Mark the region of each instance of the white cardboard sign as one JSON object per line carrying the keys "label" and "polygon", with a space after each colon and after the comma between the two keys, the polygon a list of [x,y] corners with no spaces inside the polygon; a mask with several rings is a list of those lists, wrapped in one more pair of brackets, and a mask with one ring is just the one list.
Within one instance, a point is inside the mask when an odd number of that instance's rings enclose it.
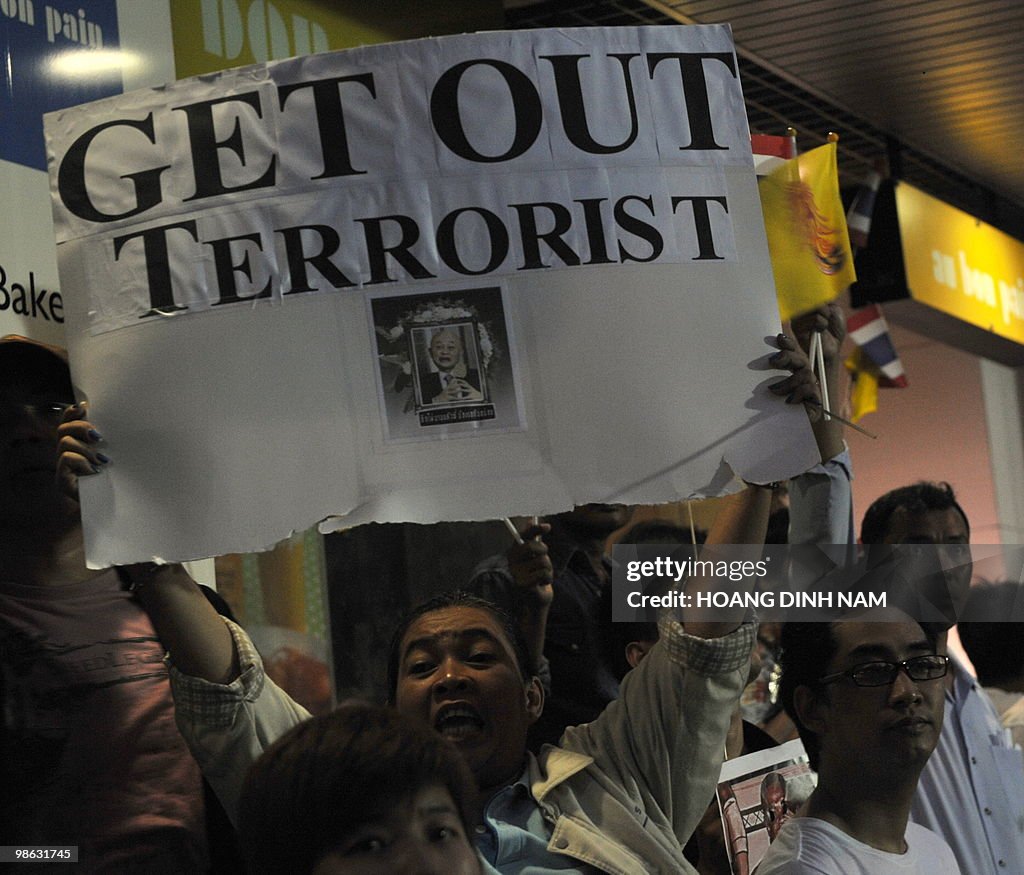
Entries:
{"label": "white cardboard sign", "polygon": [[725,492],[735,476],[772,481],[801,471],[817,459],[803,413],[769,398],[766,337],[779,331],[777,313],[731,33],[724,26],[523,31],[413,41],[268,63],[147,89],[50,114],[46,126],[60,269],[73,369],[114,461],[102,475],[83,482],[87,549],[95,565],[257,550],[312,524],[469,519],[560,511],[586,501],[658,502]]}

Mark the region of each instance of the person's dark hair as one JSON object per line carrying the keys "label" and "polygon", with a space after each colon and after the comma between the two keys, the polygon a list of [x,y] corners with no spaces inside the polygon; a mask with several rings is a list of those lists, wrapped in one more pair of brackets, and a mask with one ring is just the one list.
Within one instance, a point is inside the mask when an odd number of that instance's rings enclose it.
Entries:
{"label": "person's dark hair", "polygon": [[818,736],[801,722],[795,708],[795,690],[801,686],[807,686],[817,695],[825,695],[826,691],[819,682],[827,665],[835,655],[838,645],[832,631],[833,624],[826,622],[790,622],[783,625],[780,638],[780,665],[782,670],[779,687],[779,699],[785,711],[795,725],[808,756],[810,767],[817,772],[820,748]]}
{"label": "person's dark hair", "polygon": [[250,875],[278,875],[282,872],[307,874],[354,829],[387,813],[425,787],[439,785],[449,790],[469,839],[474,824],[475,783],[459,751],[429,727],[388,707],[349,701],[327,715],[312,718],[296,726],[272,744],[249,769],[240,796],[238,828],[240,844],[246,856]]}
{"label": "person's dark hair", "polygon": [[75,398],[65,351],[60,348],[33,341],[14,335],[7,335],[0,339],[0,387],[7,376],[18,376],[35,375],[52,386],[55,396],[52,400],[73,404]]}
{"label": "person's dark hair", "polygon": [[387,684],[389,701],[393,703],[398,684],[401,656],[401,647],[404,636],[414,621],[426,614],[452,607],[467,607],[484,611],[492,615],[498,622],[511,644],[517,665],[525,685],[536,674],[536,667],[531,664],[527,643],[520,628],[506,612],[493,602],[460,590],[456,590],[433,597],[414,608],[400,622],[391,639],[387,669]]}
{"label": "person's dark hair", "polygon": [[892,490],[875,500],[866,512],[862,521],[860,539],[863,544],[875,544],[882,543],[886,536],[892,516],[899,508],[914,514],[932,511],[940,511],[955,508],[963,518],[968,536],[970,532],[969,520],[957,501],[952,487],[946,482],[935,483],[922,481],[911,485]]}
{"label": "person's dark hair", "polygon": [[959,637],[968,656],[976,669],[978,678],[982,685],[1000,687],[1004,684],[1019,682],[1024,672],[1024,597],[1024,585],[1013,581],[982,583],[971,587],[962,611],[962,618],[958,626]]}

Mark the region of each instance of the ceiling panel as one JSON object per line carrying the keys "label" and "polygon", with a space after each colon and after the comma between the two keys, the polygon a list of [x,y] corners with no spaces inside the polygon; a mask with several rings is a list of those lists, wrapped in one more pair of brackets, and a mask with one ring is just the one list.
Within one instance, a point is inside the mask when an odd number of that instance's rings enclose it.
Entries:
{"label": "ceiling panel", "polygon": [[1017,143],[1024,142],[1024,0],[681,0],[550,0],[538,3],[507,1],[507,15],[512,26],[606,25],[656,23],[730,23],[741,60],[741,73],[752,130],[779,134],[788,124],[797,128],[803,149],[824,141],[829,129],[840,133],[840,168],[846,182],[887,156],[900,176],[1020,237],[1024,237],[1024,168]]}
{"label": "ceiling panel", "polygon": [[1024,140],[1024,5],[1023,0],[857,0],[789,0],[785,2],[737,2],[733,0],[697,0],[693,2],[651,0],[648,5],[683,21],[705,23],[730,22],[737,45],[749,59],[775,70],[807,90],[843,108],[936,160],[948,164],[993,190],[1024,206],[1024,172],[1015,143]]}

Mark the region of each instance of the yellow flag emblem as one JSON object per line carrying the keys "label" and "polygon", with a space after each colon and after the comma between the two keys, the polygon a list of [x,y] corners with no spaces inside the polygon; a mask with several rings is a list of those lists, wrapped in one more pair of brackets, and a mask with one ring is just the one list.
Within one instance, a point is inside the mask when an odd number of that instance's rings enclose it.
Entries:
{"label": "yellow flag emblem", "polygon": [[834,299],[856,279],[845,218],[839,193],[835,143],[829,143],[785,163],[760,181],[761,201],[782,321],[817,308]]}

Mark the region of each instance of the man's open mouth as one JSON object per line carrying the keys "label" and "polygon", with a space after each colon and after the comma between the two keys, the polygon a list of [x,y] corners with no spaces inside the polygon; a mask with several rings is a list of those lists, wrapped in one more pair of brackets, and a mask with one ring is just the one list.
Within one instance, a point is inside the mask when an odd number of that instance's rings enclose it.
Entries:
{"label": "man's open mouth", "polygon": [[475,709],[463,703],[442,706],[434,718],[434,728],[444,737],[455,742],[461,741],[484,728],[484,721]]}

